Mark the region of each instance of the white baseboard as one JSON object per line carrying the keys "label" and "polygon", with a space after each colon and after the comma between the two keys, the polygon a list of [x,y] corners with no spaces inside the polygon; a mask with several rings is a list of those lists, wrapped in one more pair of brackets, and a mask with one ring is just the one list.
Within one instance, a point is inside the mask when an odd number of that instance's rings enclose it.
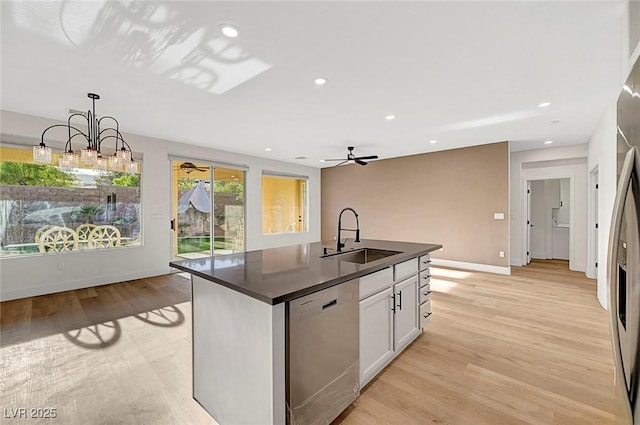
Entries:
{"label": "white baseboard", "polygon": [[524,265],[523,261],[520,259],[511,259],[510,264],[512,266],[517,266],[519,267]]}
{"label": "white baseboard", "polygon": [[464,262],[449,260],[439,259],[431,257],[431,261],[432,265],[438,265],[456,268],[471,270],[494,273],[498,274],[507,275],[511,275],[511,270],[510,266],[498,266],[476,263]]}
{"label": "white baseboard", "polygon": [[82,279],[45,285],[40,285],[28,287],[22,287],[17,289],[0,291],[0,302],[23,298],[50,294],[72,290],[92,287],[138,279],[146,278],[166,274],[170,271],[164,270],[153,269],[115,275],[111,275],[106,277],[100,277],[92,279]]}
{"label": "white baseboard", "polygon": [[572,264],[574,265],[569,264],[571,265],[570,270],[584,272],[586,276],[586,264]]}
{"label": "white baseboard", "polygon": [[533,252],[532,250],[531,255],[530,253],[532,259],[548,259],[546,252]]}

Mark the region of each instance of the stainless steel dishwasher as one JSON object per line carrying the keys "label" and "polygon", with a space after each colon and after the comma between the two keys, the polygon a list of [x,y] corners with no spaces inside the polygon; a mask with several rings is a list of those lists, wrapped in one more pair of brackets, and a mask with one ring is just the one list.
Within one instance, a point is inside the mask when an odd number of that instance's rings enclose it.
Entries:
{"label": "stainless steel dishwasher", "polygon": [[289,302],[287,306],[287,416],[289,425],[328,425],[359,396],[359,325],[358,280],[352,280]]}

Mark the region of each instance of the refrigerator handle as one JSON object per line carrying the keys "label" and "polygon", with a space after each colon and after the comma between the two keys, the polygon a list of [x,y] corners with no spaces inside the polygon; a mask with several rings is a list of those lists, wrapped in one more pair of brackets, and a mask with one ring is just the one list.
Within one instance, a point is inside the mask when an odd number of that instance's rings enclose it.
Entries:
{"label": "refrigerator handle", "polygon": [[[609,259],[607,274],[607,279],[609,287],[609,298],[608,302],[610,317],[611,330],[613,341],[614,360],[617,385],[623,385],[626,389],[627,395],[630,388],[626,388],[626,382],[622,362],[618,322],[618,308],[617,285],[616,286],[618,267],[618,242],[620,235],[621,220],[623,214],[624,204],[630,183],[630,179],[633,171],[637,148],[633,146],[626,154],[619,182],[613,210],[608,249]],[[629,398],[625,397],[624,403],[630,418],[632,416],[632,407]]]}

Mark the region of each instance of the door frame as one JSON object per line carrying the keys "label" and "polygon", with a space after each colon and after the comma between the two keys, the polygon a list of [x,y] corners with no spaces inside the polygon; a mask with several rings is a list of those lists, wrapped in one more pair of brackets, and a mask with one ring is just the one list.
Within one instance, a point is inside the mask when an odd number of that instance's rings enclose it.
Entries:
{"label": "door frame", "polygon": [[528,265],[531,261],[530,243],[531,239],[531,222],[530,224],[531,216],[531,180],[527,180],[526,185],[526,191],[525,195],[526,203],[526,231],[525,260],[525,265]]}
{"label": "door frame", "polygon": [[603,266],[599,263],[597,268],[596,264],[599,262],[598,251],[598,247],[599,243],[598,239],[599,228],[598,199],[599,173],[598,164],[589,172],[589,215],[588,220],[589,230],[588,234],[589,244],[586,275],[590,278],[597,278],[598,274],[598,268]]}
{"label": "door frame", "polygon": [[521,231],[522,237],[521,246],[523,250],[521,253],[523,259],[524,265],[527,265],[527,252],[530,252],[530,240],[529,236],[530,232],[529,224],[527,223],[529,212],[530,203],[528,198],[531,181],[544,180],[569,179],[570,195],[569,200],[570,204],[569,255],[569,266],[570,270],[575,270],[574,266],[575,260],[575,229],[574,227],[576,222],[575,213],[575,175],[560,173],[557,175],[549,175],[545,174],[538,176],[522,176],[521,180],[521,184],[523,196],[521,200]]}
{"label": "door frame", "polygon": [[[176,189],[173,179],[173,161],[192,162],[198,164],[202,164],[210,167],[211,195],[211,208],[210,231],[213,239],[214,223],[214,209],[215,195],[213,187],[215,176],[215,168],[223,168],[236,170],[242,174],[244,186],[243,189],[243,233],[242,240],[243,252],[247,252],[246,240],[247,242],[247,176],[249,169],[246,165],[236,164],[217,161],[200,158],[188,157],[178,155],[168,154],[168,162],[170,181],[170,208],[169,231],[172,232],[170,224],[172,220],[178,218],[173,216],[176,204],[179,199],[173,200],[173,194]],[[170,261],[176,261],[173,254],[174,250],[173,243],[174,237],[171,233],[171,241],[168,248]],[[214,242],[211,245],[211,255],[213,255],[214,249]]]}

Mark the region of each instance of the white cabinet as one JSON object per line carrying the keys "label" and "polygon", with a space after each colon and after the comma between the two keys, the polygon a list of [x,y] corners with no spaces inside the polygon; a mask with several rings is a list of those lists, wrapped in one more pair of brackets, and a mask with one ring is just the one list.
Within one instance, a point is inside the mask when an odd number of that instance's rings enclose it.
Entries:
{"label": "white cabinet", "polygon": [[545,190],[547,198],[548,206],[551,208],[560,208],[562,199],[561,200],[560,179],[555,179],[551,180],[545,180]]}
{"label": "white cabinet", "polygon": [[569,246],[569,235],[570,227],[552,227],[552,259],[560,259],[569,260],[570,247]]}
{"label": "white cabinet", "polygon": [[419,263],[418,258],[414,258],[385,269],[360,278],[360,381],[361,387],[365,385],[383,369],[398,354],[419,335],[420,331],[418,313],[419,297],[418,293],[419,281]]}
{"label": "white cabinet", "polygon": [[419,280],[418,301],[420,306],[419,310],[418,325],[420,329],[424,329],[425,325],[430,321],[431,312],[430,301],[430,296],[431,292],[430,287],[430,280],[431,276],[430,271],[430,255],[426,254],[425,256],[420,257],[419,267],[421,268],[418,276]]}
{"label": "white cabinet", "polygon": [[361,301],[359,306],[360,316],[360,380],[361,386],[368,382],[389,363],[394,356],[394,332],[393,291],[390,287]]}
{"label": "white cabinet", "polygon": [[417,314],[418,316],[417,301],[418,277],[414,276],[399,283],[395,284],[393,288],[395,305],[394,324],[394,350],[399,351],[411,342],[419,332]]}

